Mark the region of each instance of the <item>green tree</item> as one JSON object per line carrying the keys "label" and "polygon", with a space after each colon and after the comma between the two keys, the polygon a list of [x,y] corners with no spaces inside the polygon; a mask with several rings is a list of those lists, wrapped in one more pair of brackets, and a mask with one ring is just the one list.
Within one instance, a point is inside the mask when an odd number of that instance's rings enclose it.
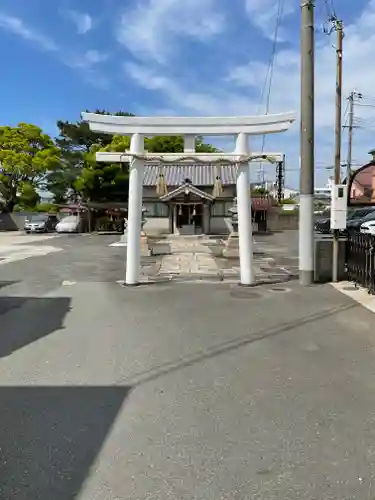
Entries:
{"label": "green tree", "polygon": [[100,145],[92,146],[92,150],[84,155],[83,167],[79,175],[74,182],[74,188],[85,200],[99,202],[109,202],[107,201],[120,202],[127,199],[128,181],[128,169],[124,167],[122,163],[111,164],[97,163],[95,160],[95,153],[100,149]]}
{"label": "green tree", "polygon": [[38,127],[31,124],[21,123],[15,127],[6,126],[0,127],[0,160],[1,164],[0,183],[0,192],[4,200],[4,210],[11,212],[22,196],[28,197],[30,202],[30,198],[32,191],[36,194],[35,188],[42,185],[45,179],[47,172],[55,170],[60,161],[59,150],[54,144],[51,138]]}
{"label": "green tree", "polygon": [[[155,137],[145,139],[145,149],[151,152],[158,153],[176,153],[183,152],[184,148],[184,141],[182,136],[153,136]],[[210,144],[204,143],[202,137],[196,137],[196,151],[204,153],[218,152],[219,150]],[[121,142],[122,137],[118,137],[118,142]]]}
{"label": "green tree", "polygon": [[47,188],[52,194],[54,203],[59,204],[66,204],[68,200],[69,196],[74,189],[74,182],[77,176],[74,171],[74,169],[66,166],[61,162],[60,166],[55,171],[48,173],[47,178],[46,184]]}
{"label": "green tree", "polygon": [[22,210],[33,209],[39,204],[40,200],[40,196],[37,192],[35,186],[31,183],[29,181],[20,183],[19,190],[17,198],[17,206]]}
{"label": "green tree", "polygon": [[[59,130],[59,137],[56,139],[56,143],[63,152],[67,152],[71,154],[85,153],[89,153],[92,147],[93,146],[99,144],[104,147],[112,142],[112,136],[108,134],[103,134],[91,131],[87,123],[81,120],[74,122],[63,121],[59,120],[57,123]],[[130,113],[120,111],[113,114],[116,115],[114,116],[135,116]],[[107,115],[112,114],[104,110],[96,109],[93,113]],[[86,112],[90,112],[87,109]]]}
{"label": "green tree", "polygon": [[[53,195],[55,203],[62,204],[67,202],[71,194],[77,194],[76,186],[80,186],[83,184],[75,181],[79,177],[86,162],[86,155],[90,154],[91,148],[95,145],[100,145],[102,148],[111,143],[112,139],[111,135],[92,132],[87,123],[80,120],[75,122],[63,121],[59,120],[57,124],[59,131],[59,135],[56,139],[56,143],[61,151],[62,161],[59,168],[49,174],[47,180],[47,185],[48,189]],[[134,116],[129,113],[121,111],[114,114],[117,116]],[[96,110],[95,113],[100,114],[111,114],[104,110]],[[94,160],[90,157],[90,164]]]}
{"label": "green tree", "polygon": [[251,195],[256,197],[257,196],[265,196],[269,194],[268,190],[266,188],[262,187],[256,187],[252,189],[251,190]]}

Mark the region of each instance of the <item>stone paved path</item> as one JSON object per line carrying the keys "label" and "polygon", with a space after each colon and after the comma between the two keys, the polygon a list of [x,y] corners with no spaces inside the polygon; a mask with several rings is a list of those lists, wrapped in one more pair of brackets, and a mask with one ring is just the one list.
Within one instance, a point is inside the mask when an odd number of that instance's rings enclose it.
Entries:
{"label": "stone paved path", "polygon": [[171,238],[168,242],[171,251],[171,255],[165,255],[162,259],[160,268],[158,274],[159,276],[182,277],[197,277],[201,276],[216,277],[221,277],[221,272],[209,248],[203,244],[204,242],[201,238],[189,236],[180,236]]}
{"label": "stone paved path", "polygon": [[[194,280],[207,281],[217,280],[229,282],[234,281],[238,281],[240,273],[239,258],[230,259],[224,258],[217,254],[217,249],[223,246],[216,241],[195,236],[175,236],[164,242],[169,244],[171,254],[165,255],[161,258],[160,266],[157,272],[157,277],[172,279]],[[262,282],[284,281],[289,279],[293,273],[282,264],[276,262],[272,255],[268,255],[263,253],[259,254],[255,249],[253,264],[255,276],[257,281]]]}

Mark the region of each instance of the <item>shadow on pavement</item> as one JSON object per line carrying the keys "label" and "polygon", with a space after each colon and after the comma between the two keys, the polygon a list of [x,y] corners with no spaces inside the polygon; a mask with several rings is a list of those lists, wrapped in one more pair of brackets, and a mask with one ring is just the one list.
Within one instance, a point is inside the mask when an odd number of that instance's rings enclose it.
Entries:
{"label": "shadow on pavement", "polygon": [[62,328],[63,328],[63,321],[70,308],[71,299],[67,297],[58,297],[54,298],[44,297],[32,297],[0,296],[0,357],[8,356],[13,352]]}
{"label": "shadow on pavement", "polygon": [[71,500],[76,498],[118,414],[131,388],[118,387],[9,387],[0,389],[1,407],[0,445],[1,449],[0,472],[0,499],[31,500]]}
{"label": "shadow on pavement", "polygon": [[204,350],[192,354],[166,363],[138,373],[120,380],[118,383],[128,383],[133,387],[135,387],[188,367],[190,367],[225,353],[231,352],[248,345],[292,331],[297,328],[329,317],[344,311],[361,307],[356,303],[352,303],[313,313],[306,317],[297,319],[289,322],[281,323],[275,327],[250,333],[249,335],[241,336],[226,342],[216,345],[211,346]]}
{"label": "shadow on pavement", "polygon": [[13,285],[19,282],[17,281],[0,281],[0,289],[4,288],[4,287]]}
{"label": "shadow on pavement", "polygon": [[8,213],[0,212],[0,231],[8,232],[9,231],[13,231],[17,232],[19,229],[15,221],[12,217],[10,213]]}

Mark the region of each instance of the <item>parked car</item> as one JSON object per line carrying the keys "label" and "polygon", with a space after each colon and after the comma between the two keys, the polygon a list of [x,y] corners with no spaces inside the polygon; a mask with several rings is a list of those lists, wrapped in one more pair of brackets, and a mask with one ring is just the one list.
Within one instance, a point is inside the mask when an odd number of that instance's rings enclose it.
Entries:
{"label": "parked car", "polygon": [[315,224],[315,231],[319,232],[323,234],[328,234],[331,232],[330,221],[330,216],[329,218],[327,217],[328,218],[323,218],[318,220]]}
{"label": "parked car", "polygon": [[[360,218],[365,216],[371,211],[375,210],[375,207],[368,207],[366,208],[349,208],[347,216],[347,221],[351,221],[355,218]],[[330,225],[331,221],[330,217],[327,217],[320,219],[316,222],[315,226],[315,230],[323,234],[331,234],[331,229]]]}
{"label": "parked car", "polygon": [[45,233],[50,232],[54,232],[59,221],[59,220],[55,214],[37,214],[39,215],[32,216],[30,220],[26,219],[24,225],[24,229],[26,233],[36,232]]}
{"label": "parked car", "polygon": [[59,233],[74,233],[78,232],[80,224],[80,217],[78,216],[67,216],[58,223],[56,227],[56,231]]}
{"label": "parked car", "polygon": [[365,222],[361,225],[360,229],[360,233],[364,234],[368,234],[375,235],[375,220],[371,221]]}
{"label": "parked car", "polygon": [[315,231],[319,232],[323,234],[329,234],[331,230],[330,227],[330,208],[326,208],[319,218],[315,223]]}
{"label": "parked car", "polygon": [[375,220],[375,207],[368,207],[367,212],[364,216],[360,217],[357,216],[348,221],[346,231],[349,232],[359,232],[362,225],[364,223]]}

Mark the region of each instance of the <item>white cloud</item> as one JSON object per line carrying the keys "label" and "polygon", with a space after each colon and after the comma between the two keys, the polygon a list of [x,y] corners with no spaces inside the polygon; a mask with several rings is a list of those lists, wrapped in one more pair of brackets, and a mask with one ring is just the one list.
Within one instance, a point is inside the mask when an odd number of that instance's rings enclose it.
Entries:
{"label": "white cloud", "polygon": [[[166,105],[175,108],[181,114],[235,115],[252,114],[259,110],[259,100],[267,67],[267,62],[254,59],[245,64],[233,67],[226,78],[221,78],[219,71],[208,82],[198,78],[194,79],[195,87],[180,77],[171,77],[172,71],[148,64],[129,64],[125,66],[127,73],[140,85],[162,95]],[[356,129],[354,133],[354,160],[358,162],[367,162],[369,149],[375,146],[374,132],[375,128],[375,68],[373,64],[373,56],[375,44],[375,0],[370,0],[363,12],[358,13],[357,18],[346,24],[345,29],[343,65],[344,69],[344,83],[343,96],[347,96],[354,88],[365,95],[374,96],[368,107],[356,107],[356,115],[362,119],[361,124],[368,127]],[[334,34],[331,38],[317,35],[316,54],[316,161],[319,169],[317,173],[318,178],[328,175],[329,171],[321,170],[322,165],[332,165],[334,156],[335,61]],[[300,106],[300,61],[299,46],[290,49],[278,51],[274,70],[270,109],[270,113],[294,110],[298,111]],[[299,127],[297,122],[290,132],[277,136],[267,137],[266,148],[283,150],[287,153],[289,167],[294,169],[298,166],[299,144]],[[346,131],[343,140],[343,151],[342,160],[346,161]],[[297,20],[294,37],[298,36],[299,28]],[[253,142],[258,148],[259,139],[254,138]]]}
{"label": "white cloud", "polygon": [[105,62],[108,58],[108,54],[101,52],[97,50],[89,50],[81,55],[79,54],[66,58],[66,64],[72,67],[84,69],[88,69],[93,67],[100,63]]}
{"label": "white cloud", "polygon": [[[375,42],[375,34],[372,29],[375,22],[375,0],[371,0],[368,4],[365,12],[361,13],[359,18],[345,28],[343,63],[343,95],[348,95],[356,86],[359,92],[370,95],[375,93],[375,69],[373,65],[373,57]],[[324,43],[317,43],[315,68],[316,80],[315,90],[316,94],[316,128],[333,127],[334,123],[336,54],[334,47],[335,40],[334,34],[329,39],[325,37]],[[271,109],[275,112],[290,108],[299,109],[300,83],[300,54],[297,50],[280,51],[277,55],[273,78],[273,84],[271,98]],[[241,89],[247,86],[260,87],[263,83],[265,74],[267,70],[267,64],[257,61],[251,61],[247,64],[233,68],[228,78]],[[360,77],[365,73],[365,78]]]}
{"label": "white cloud", "polygon": [[112,83],[111,79],[106,76],[106,75],[92,69],[90,69],[82,73],[82,78],[91,85],[91,86],[101,90],[109,90],[111,87]]}
{"label": "white cloud", "polygon": [[27,26],[21,18],[16,17],[8,15],[5,13],[0,12],[0,27],[9,32],[24,39],[24,40],[31,41],[43,50],[50,51],[57,51],[58,48],[54,41],[48,37]]}
{"label": "white cloud", "polygon": [[74,54],[67,57],[65,54],[65,64],[70,67],[79,70],[84,80],[91,84],[94,87],[104,90],[109,89],[111,85],[111,80],[98,69],[98,65],[108,60],[109,58],[108,54],[95,50],[89,50],[82,54]]}
{"label": "white cloud", "polygon": [[78,11],[70,10],[65,13],[68,18],[75,24],[78,34],[83,35],[90,31],[93,27],[93,20],[91,16],[87,13],[83,13]]}
{"label": "white cloud", "polygon": [[13,34],[27,41],[33,42],[39,49],[46,51],[54,52],[61,63],[80,72],[83,79],[90,83],[91,85],[101,89],[107,89],[110,85],[110,80],[104,75],[100,73],[96,67],[101,63],[105,62],[108,58],[108,54],[95,50],[88,50],[84,53],[80,53],[75,50],[71,50],[65,47],[63,49],[50,38],[45,35],[38,32],[33,28],[26,24],[21,18],[11,16],[0,12],[0,27]]}
{"label": "white cloud", "polygon": [[176,40],[180,38],[186,38],[206,42],[222,32],[225,28],[225,16],[219,12],[218,6],[219,0],[139,0],[136,6],[123,12],[116,34],[117,40],[136,56],[141,58],[153,60],[164,64],[174,52]]}
{"label": "white cloud", "polygon": [[173,79],[143,64],[133,63],[125,63],[124,68],[127,74],[141,86],[149,90],[160,92],[166,96],[171,103],[178,109],[188,114],[193,113],[199,115],[233,115],[250,114],[255,111],[254,103],[246,97],[242,97],[237,93],[233,93],[219,88],[209,87],[205,90],[199,91],[195,91]]}
{"label": "white cloud", "polygon": [[[345,27],[343,62],[343,98],[347,97],[354,88],[366,95],[375,95],[375,69],[373,65],[373,57],[375,42],[375,35],[373,28],[375,21],[375,0],[370,0],[363,12],[358,12],[358,17]],[[336,55],[334,47],[336,35],[332,34],[329,39],[323,36],[318,39],[316,46],[315,82],[316,112],[315,116],[316,136],[316,158],[318,164],[333,165],[334,161],[333,149],[334,145],[335,89],[335,61]],[[273,78],[270,112],[277,112],[293,109],[299,110],[300,102],[300,55],[297,49],[278,52]],[[365,107],[357,107],[356,115],[362,118],[361,123],[368,127],[354,131],[354,148],[353,159],[360,164],[368,160],[367,152],[375,143],[373,136],[375,109],[372,105]],[[233,68],[228,78],[236,85],[239,91],[249,86],[259,88],[263,83],[267,65],[261,62],[251,61],[247,64]],[[344,131],[343,142],[342,161],[346,162],[347,131]],[[293,152],[294,158],[298,157],[298,150],[299,146],[296,141],[293,147],[289,139],[288,149]],[[343,113],[347,104],[343,101]],[[293,139],[289,134],[284,138]],[[267,138],[268,143],[272,140]],[[253,77],[258,74],[258,78]]]}
{"label": "white cloud", "polygon": [[[252,25],[259,29],[266,38],[273,38],[274,36],[275,24],[279,8],[277,0],[245,0],[245,9]],[[282,10],[281,8],[282,19],[291,14],[294,13],[298,5],[297,0],[284,0]],[[286,32],[280,26],[279,31],[279,40],[286,38],[287,36]]]}

